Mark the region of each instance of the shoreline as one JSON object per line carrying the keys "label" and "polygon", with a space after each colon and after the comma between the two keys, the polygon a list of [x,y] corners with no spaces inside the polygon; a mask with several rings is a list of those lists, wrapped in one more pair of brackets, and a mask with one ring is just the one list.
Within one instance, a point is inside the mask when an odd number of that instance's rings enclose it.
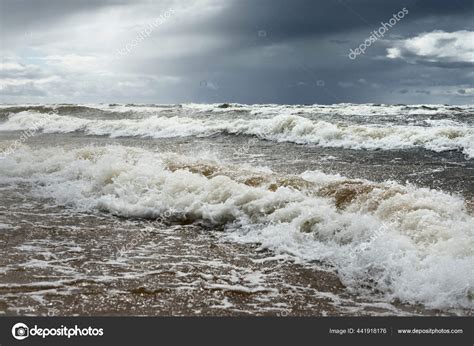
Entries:
{"label": "shoreline", "polygon": [[117,259],[114,252],[119,245],[130,241],[144,224],[143,220],[120,219],[107,214],[75,214],[53,207],[55,213],[62,213],[62,226],[47,224],[35,214],[17,210],[13,215],[22,219],[15,223],[18,227],[14,230],[1,230],[0,235],[1,243],[7,254],[1,261],[4,268],[0,289],[0,312],[2,316],[241,316],[412,316],[457,315],[452,312],[426,309],[422,307],[365,298],[351,294],[333,272],[322,269],[321,264],[299,264],[288,256],[261,249],[258,244],[239,244],[222,240],[222,232],[195,225],[172,225],[161,224],[162,228],[153,230],[123,257]]}

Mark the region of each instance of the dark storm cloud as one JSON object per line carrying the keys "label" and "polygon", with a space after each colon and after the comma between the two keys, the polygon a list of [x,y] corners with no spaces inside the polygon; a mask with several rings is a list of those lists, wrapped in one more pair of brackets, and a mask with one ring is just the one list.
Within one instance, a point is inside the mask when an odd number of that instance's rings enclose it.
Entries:
{"label": "dark storm cloud", "polygon": [[[474,0],[443,1],[439,0],[337,0],[319,1],[299,0],[221,1],[205,0],[183,1],[118,1],[0,0],[2,7],[2,30],[10,59],[22,66],[29,66],[29,74],[37,73],[43,82],[16,75],[36,88],[49,88],[44,94],[52,101],[57,100],[103,102],[190,102],[297,103],[375,102],[394,103],[471,103],[474,76],[468,47],[460,51],[463,59],[441,53],[463,38],[459,31],[474,32]],[[148,22],[168,8],[175,8],[177,13],[122,59],[109,62],[108,57],[131,41]],[[390,30],[385,37],[372,44],[365,53],[352,60],[348,58],[349,50],[357,47],[385,22],[403,8],[408,9],[408,14]],[[25,22],[30,31],[36,29],[33,41],[27,42],[19,37],[25,30]],[[434,30],[446,33],[447,38],[432,39]],[[59,77],[45,82],[45,72]],[[416,37],[422,37],[414,47],[410,42]],[[32,51],[36,57],[24,62]]]}
{"label": "dark storm cloud", "polygon": [[[387,0],[383,1],[365,0],[335,0],[319,1],[297,0],[290,1],[286,0],[273,0],[253,1],[245,0],[232,2],[225,15],[220,16],[215,22],[209,24],[210,30],[218,30],[230,35],[257,30],[261,28],[268,28],[274,37],[282,39],[301,38],[307,36],[319,36],[331,33],[349,32],[360,28],[371,29],[387,19],[404,7],[411,9],[411,20],[432,16],[447,17],[466,17],[466,20],[472,20],[472,14],[474,10],[474,2],[467,0],[452,1],[408,0]],[[456,27],[459,23],[450,22],[452,28]]]}

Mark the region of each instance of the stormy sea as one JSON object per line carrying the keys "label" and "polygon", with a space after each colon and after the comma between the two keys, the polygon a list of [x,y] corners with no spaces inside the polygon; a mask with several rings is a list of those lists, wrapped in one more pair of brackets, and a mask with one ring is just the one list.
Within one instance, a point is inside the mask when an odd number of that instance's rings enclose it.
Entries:
{"label": "stormy sea", "polygon": [[219,316],[242,315],[303,316],[471,315],[474,307],[474,106],[432,105],[337,104],[333,105],[153,104],[49,104],[23,105],[1,104],[0,115],[0,314],[23,316],[126,315]]}

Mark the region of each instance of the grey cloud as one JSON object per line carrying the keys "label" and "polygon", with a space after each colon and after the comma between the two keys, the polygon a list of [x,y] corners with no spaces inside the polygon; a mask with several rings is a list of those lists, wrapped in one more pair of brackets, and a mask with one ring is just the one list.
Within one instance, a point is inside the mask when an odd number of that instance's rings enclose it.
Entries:
{"label": "grey cloud", "polygon": [[[437,30],[452,32],[473,29],[474,2],[466,0],[447,1],[429,0],[337,0],[321,1],[299,0],[259,0],[118,1],[0,0],[2,8],[2,38],[4,53],[27,68],[22,71],[2,71],[0,77],[28,81],[42,93],[41,100],[72,102],[171,102],[314,103],[356,102],[396,103],[423,102],[443,103],[470,102],[469,93],[463,94],[455,91],[473,88],[467,61],[443,60],[438,53],[436,61],[430,61],[410,51],[403,43],[416,36]],[[390,31],[387,42],[377,42],[354,62],[347,58],[348,51],[363,42],[371,32],[403,7],[409,8],[409,14]],[[176,8],[176,15],[156,30],[122,59],[112,60],[113,53],[129,42],[155,17],[168,8]],[[434,46],[440,51],[454,43],[449,38],[438,40]],[[386,59],[386,48],[400,48],[400,57]],[[40,97],[33,89],[23,88],[23,94]],[[49,76],[59,76],[54,81],[37,83]],[[18,90],[7,98],[14,101],[22,92]],[[438,90],[452,90],[451,95],[444,92],[441,100]],[[25,37],[25,30],[32,30],[32,37]],[[406,89],[406,93],[393,92]]]}

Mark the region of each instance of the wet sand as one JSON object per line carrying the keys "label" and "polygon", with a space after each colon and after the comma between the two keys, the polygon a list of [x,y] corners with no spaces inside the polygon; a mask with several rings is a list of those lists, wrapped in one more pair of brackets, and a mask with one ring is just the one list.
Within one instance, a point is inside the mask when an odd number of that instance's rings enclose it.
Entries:
{"label": "wet sand", "polygon": [[226,241],[221,231],[209,229],[204,225],[179,225],[153,221],[123,219],[107,214],[73,213],[46,200],[38,200],[36,205],[25,205],[19,185],[14,189],[1,185],[3,204],[0,214],[0,222],[14,225],[14,229],[6,228],[0,229],[0,245],[4,254],[0,260],[0,313],[4,315],[59,316],[90,315],[205,316],[266,315],[278,316],[389,315],[433,315],[439,313],[418,307],[374,301],[374,291],[369,301],[351,294],[341,283],[335,274],[319,263],[297,263],[287,256],[260,249],[258,244],[237,244]]}

